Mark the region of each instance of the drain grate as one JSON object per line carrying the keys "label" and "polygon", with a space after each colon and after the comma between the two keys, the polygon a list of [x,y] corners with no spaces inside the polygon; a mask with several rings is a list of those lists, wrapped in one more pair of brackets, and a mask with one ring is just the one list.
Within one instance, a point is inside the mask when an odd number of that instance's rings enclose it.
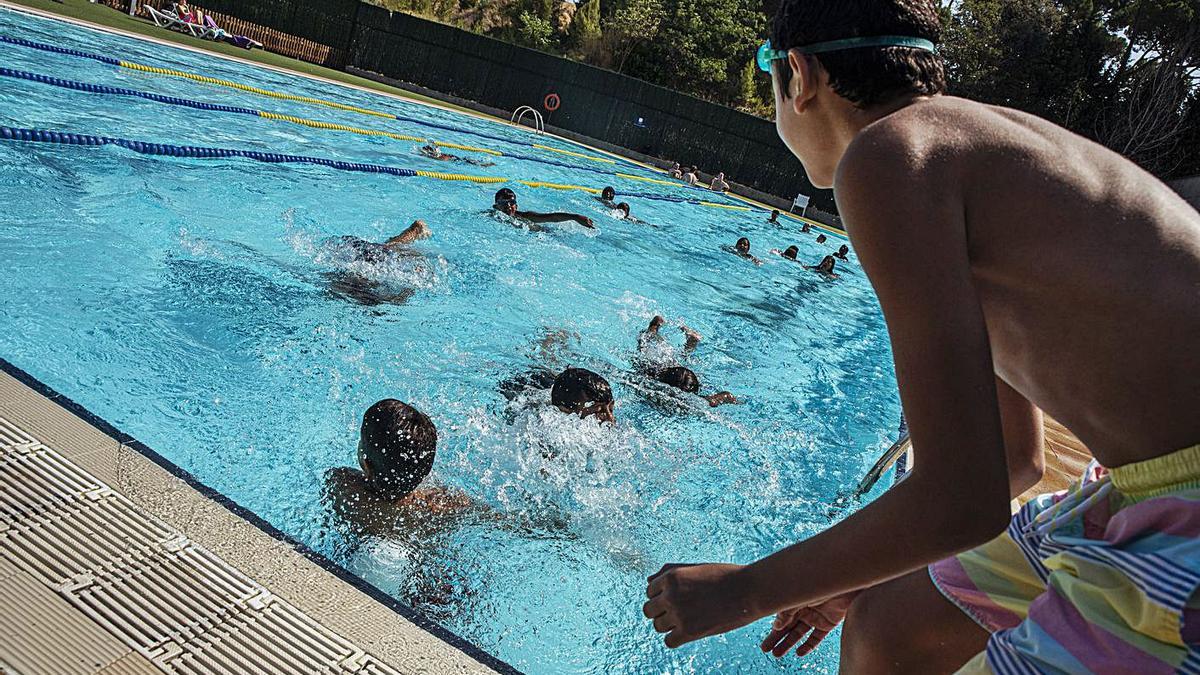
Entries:
{"label": "drain grate", "polygon": [[[149,514],[7,420],[0,418],[0,565],[37,582],[167,673],[248,673],[308,675],[312,673],[400,675],[395,671],[267,590],[173,528]],[[135,661],[106,663],[103,673],[144,672]],[[6,649],[0,644],[0,664]],[[9,580],[0,574],[0,585]]]}

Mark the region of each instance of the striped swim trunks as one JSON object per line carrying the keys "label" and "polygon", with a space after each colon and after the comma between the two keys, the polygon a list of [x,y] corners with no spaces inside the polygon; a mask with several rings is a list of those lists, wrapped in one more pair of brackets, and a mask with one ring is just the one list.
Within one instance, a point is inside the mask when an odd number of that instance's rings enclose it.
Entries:
{"label": "striped swim trunks", "polygon": [[1200,673],[1200,482],[1200,444],[1159,458],[1107,470],[1094,462],[1069,490],[1031,500],[1014,516],[1007,531],[986,544],[929,566],[930,576],[942,594],[992,634],[985,650],[965,665],[959,673]]}

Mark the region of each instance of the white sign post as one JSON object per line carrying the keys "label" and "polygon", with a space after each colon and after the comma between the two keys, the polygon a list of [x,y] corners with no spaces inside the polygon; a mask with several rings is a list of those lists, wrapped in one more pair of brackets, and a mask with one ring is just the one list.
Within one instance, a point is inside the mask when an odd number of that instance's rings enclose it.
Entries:
{"label": "white sign post", "polygon": [[802,217],[806,214],[806,210],[810,200],[809,196],[805,195],[801,193],[796,196],[791,209],[793,213],[798,208],[800,208]]}

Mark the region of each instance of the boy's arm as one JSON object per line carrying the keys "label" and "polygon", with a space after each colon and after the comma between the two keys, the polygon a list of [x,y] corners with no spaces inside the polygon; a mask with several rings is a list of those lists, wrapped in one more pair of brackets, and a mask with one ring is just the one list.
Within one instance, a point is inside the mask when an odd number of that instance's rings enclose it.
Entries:
{"label": "boy's arm", "polygon": [[563,222],[573,221],[585,227],[591,228],[595,227],[590,218],[578,214],[562,212],[545,213],[526,211],[522,211],[515,214],[520,217],[536,223]]}
{"label": "boy's arm", "polygon": [[1042,412],[1001,378],[996,377],[996,386],[1008,467],[1011,497],[1016,498],[1040,482],[1044,472],[1044,433]]}
{"label": "boy's arm", "polygon": [[[649,580],[645,611],[671,647],[737,627],[787,608],[816,604],[825,599],[886,581],[988,540],[1003,530],[1008,521],[1009,487],[994,372],[983,313],[972,282],[964,209],[958,175],[922,164],[905,148],[851,148],[841,166],[837,186],[839,206],[863,265],[877,291],[889,329],[902,401],[915,447],[922,457],[910,477],[852,516],[815,537],[782,550],[748,566],[707,565],[665,570]],[[881,195],[910,195],[908,202],[882,199]]]}

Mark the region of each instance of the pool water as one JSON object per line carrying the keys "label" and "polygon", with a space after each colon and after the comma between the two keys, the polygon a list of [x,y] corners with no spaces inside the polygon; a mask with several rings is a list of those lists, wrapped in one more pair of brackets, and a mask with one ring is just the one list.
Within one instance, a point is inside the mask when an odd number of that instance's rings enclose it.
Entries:
{"label": "pool water", "polygon": [[[496,185],[344,172],[321,166],[143,156],[118,148],[0,142],[1,355],[152,447],[217,490],[520,670],[535,673],[591,673],[836,671],[836,635],[806,660],[775,661],[757,650],[767,622],[671,652],[640,615],[646,576],[670,561],[750,561],[829,526],[831,501],[854,484],[894,436],[899,408],[886,333],[876,300],[853,256],[830,281],[767,252],[797,244],[801,261],[814,264],[844,240],[818,244],[793,221],[771,226],[765,214],[627,197],[644,225],[618,220],[588,193],[516,186],[523,209],[582,212],[596,220],[596,231],[564,223],[531,233],[487,212]],[[0,78],[0,124],[159,142],[279,152],[418,169],[498,176],[695,198],[695,192],[501,156],[494,167],[449,166],[417,155],[417,144]],[[536,137],[506,125],[0,9],[0,33],[369,108],[512,139],[512,144],[126,69],[0,43],[7,68],[454,142],[662,178],[633,164],[603,165],[520,146]],[[323,474],[332,467],[353,465],[360,415],[374,400],[403,398],[431,416],[440,433],[433,479],[485,504],[491,516],[354,542],[333,526],[322,496]],[[535,406],[512,406],[497,384],[536,365],[562,368],[569,363],[599,371],[614,384],[618,423],[610,429]],[[669,319],[664,333],[678,349],[684,322],[705,337],[687,363],[699,374],[704,393],[728,389],[744,403],[711,409],[683,396],[663,404],[664,393],[632,372],[638,333],[656,313]],[[419,218],[428,221],[434,236],[413,246],[417,254],[373,266],[351,261],[328,240],[348,234],[380,242]],[[361,304],[331,291],[331,277],[350,272],[405,293],[405,303]],[[764,264],[758,267],[722,249],[745,235]],[[581,151],[566,141],[537,136],[538,143]]]}

